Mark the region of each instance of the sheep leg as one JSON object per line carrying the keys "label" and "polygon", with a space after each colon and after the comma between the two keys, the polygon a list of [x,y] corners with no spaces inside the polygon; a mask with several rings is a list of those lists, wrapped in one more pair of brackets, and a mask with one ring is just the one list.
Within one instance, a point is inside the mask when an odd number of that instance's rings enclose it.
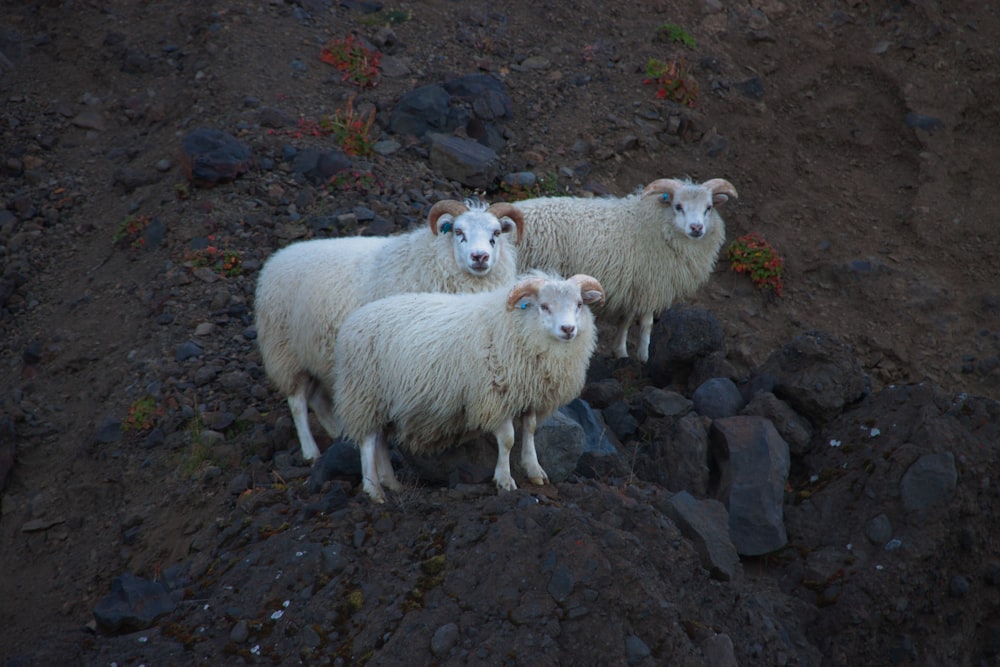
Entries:
{"label": "sheep leg", "polygon": [[528,410],[522,417],[522,440],[521,463],[530,481],[537,485],[543,485],[550,480],[538,461],[534,437],[537,424],[537,417],[534,410]]}
{"label": "sheep leg", "polygon": [[308,405],[305,387],[301,385],[288,396],[287,400],[299,440],[303,458],[308,461],[312,461],[320,457],[320,452],[311,432],[308,421]]}
{"label": "sheep leg", "polygon": [[385,447],[385,438],[381,432],[375,432],[365,437],[360,446],[360,453],[363,488],[364,492],[376,503],[384,503],[386,499],[380,483],[378,461],[380,448]]}
{"label": "sheep leg", "polygon": [[331,438],[335,439],[339,437],[341,429],[336,420],[331,396],[329,392],[324,389],[321,383],[313,379],[311,382],[308,398],[308,405]]}
{"label": "sheep leg", "polygon": [[627,318],[623,323],[620,324],[616,332],[615,341],[613,348],[615,357],[620,358],[628,358],[627,347],[627,340],[629,328],[631,323]]}
{"label": "sheep leg", "polygon": [[403,487],[394,474],[387,443],[385,438],[381,438],[377,449],[375,459],[377,467],[377,478],[382,485],[393,491],[401,491]]}
{"label": "sheep leg", "polygon": [[649,356],[649,348],[653,323],[653,312],[648,312],[641,315],[639,321],[639,338],[636,353],[638,360],[643,363],[647,363]]}
{"label": "sheep leg", "polygon": [[498,458],[495,470],[494,479],[498,490],[504,490],[511,491],[517,488],[512,476],[510,466],[510,454],[514,444],[515,432],[512,419],[507,419],[499,428],[493,431],[498,447]]}

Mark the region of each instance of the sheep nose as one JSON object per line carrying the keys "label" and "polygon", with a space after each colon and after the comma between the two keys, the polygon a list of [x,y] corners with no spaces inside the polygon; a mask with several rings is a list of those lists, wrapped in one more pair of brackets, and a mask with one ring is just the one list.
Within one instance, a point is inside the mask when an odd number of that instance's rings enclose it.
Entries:
{"label": "sheep nose", "polygon": [[479,251],[471,253],[471,259],[478,264],[483,264],[489,261],[489,252]]}
{"label": "sheep nose", "polygon": [[703,232],[704,226],[701,224],[695,223],[690,225],[690,232],[691,236],[696,237],[701,236]]}
{"label": "sheep nose", "polygon": [[571,337],[575,334],[576,326],[567,324],[565,325],[561,325],[561,329],[567,337]]}

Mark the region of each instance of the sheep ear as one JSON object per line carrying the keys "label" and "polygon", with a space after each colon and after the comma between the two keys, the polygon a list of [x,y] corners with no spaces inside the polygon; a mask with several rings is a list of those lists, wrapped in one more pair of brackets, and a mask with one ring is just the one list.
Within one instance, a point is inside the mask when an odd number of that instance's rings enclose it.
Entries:
{"label": "sheep ear", "polygon": [[[499,202],[490,206],[487,210],[498,218],[503,226],[503,230],[506,234],[510,229],[509,225],[512,224],[517,228],[517,234],[515,242],[519,244],[524,232],[524,215],[517,207],[509,203],[503,202]],[[507,222],[503,221],[506,218]]]}
{"label": "sheep ear", "polygon": [[729,197],[738,198],[737,192],[735,188],[731,183],[724,179],[712,179],[703,183],[702,186],[711,192],[714,204],[721,204],[727,202]]}
{"label": "sheep ear", "polygon": [[602,292],[597,290],[587,290],[582,292],[582,297],[583,303],[589,305],[603,302],[604,296]]}

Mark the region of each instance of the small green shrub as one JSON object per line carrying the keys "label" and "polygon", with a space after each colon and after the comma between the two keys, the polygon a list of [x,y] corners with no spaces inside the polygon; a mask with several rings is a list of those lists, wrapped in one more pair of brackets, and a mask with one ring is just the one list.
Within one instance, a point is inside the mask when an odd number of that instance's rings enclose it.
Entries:
{"label": "small green shrub", "polygon": [[658,27],[657,32],[664,35],[672,42],[682,44],[687,47],[693,49],[697,48],[696,41],[691,35],[678,24],[670,23],[665,23]]}
{"label": "small green shrub", "polygon": [[757,233],[750,233],[736,239],[728,246],[727,257],[731,263],[732,269],[738,273],[745,273],[758,288],[771,291],[778,297],[782,297],[783,285],[782,278],[784,270],[784,260],[770,244]]}

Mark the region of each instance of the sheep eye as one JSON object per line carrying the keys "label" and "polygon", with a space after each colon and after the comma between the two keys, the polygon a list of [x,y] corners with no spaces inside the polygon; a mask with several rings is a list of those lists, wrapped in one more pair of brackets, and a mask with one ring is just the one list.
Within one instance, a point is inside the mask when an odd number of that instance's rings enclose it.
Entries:
{"label": "sheep eye", "polygon": [[542,311],[547,313],[550,312],[550,306],[547,304],[542,304],[541,303],[540,308]]}
{"label": "sheep eye", "polygon": [[706,213],[712,212],[711,211],[713,207],[711,206],[713,205],[708,205],[706,208]]}
{"label": "sheep eye", "polygon": [[678,212],[683,212],[683,206],[680,204],[676,204],[675,206],[675,210]]}
{"label": "sheep eye", "polygon": [[490,240],[490,244],[491,246],[495,246],[496,244],[496,240],[495,238]]}

